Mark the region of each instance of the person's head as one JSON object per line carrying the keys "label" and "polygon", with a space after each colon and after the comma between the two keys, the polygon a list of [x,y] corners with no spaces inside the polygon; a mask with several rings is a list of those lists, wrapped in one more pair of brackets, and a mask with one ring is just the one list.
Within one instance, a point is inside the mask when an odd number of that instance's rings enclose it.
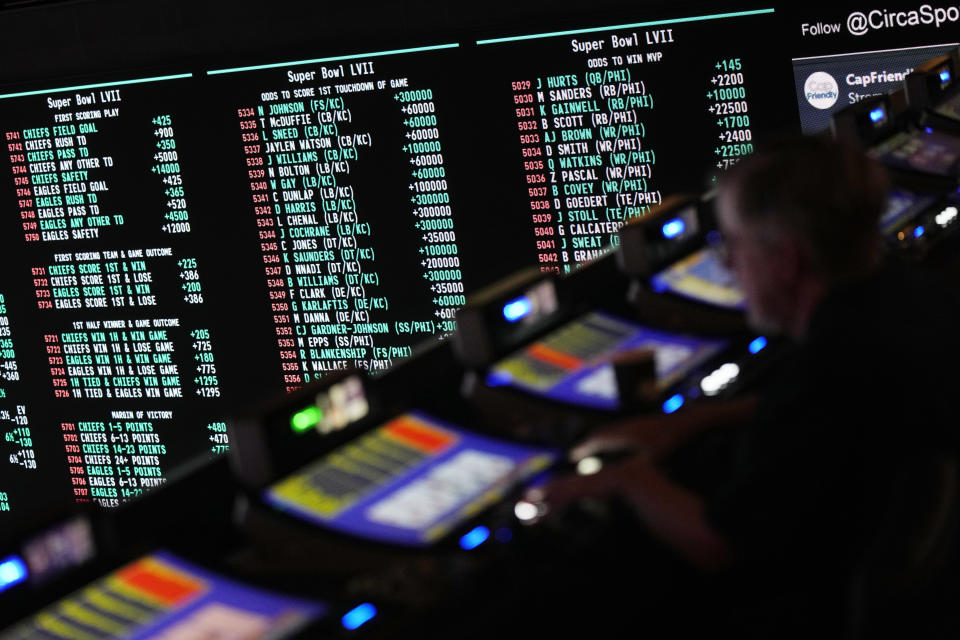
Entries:
{"label": "person's head", "polygon": [[742,160],[722,178],[717,199],[717,215],[725,241],[730,266],[744,291],[750,324],[759,330],[784,332],[798,338],[805,333],[809,317],[822,295],[836,284],[862,275],[878,264],[880,247],[879,220],[886,202],[888,183],[884,170],[853,144],[815,136],[785,142]]}

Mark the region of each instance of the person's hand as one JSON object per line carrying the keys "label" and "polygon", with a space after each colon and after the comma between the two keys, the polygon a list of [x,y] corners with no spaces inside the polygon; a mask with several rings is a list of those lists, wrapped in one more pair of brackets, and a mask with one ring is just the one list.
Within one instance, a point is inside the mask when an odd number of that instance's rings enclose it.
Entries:
{"label": "person's hand", "polygon": [[619,457],[625,454],[641,454],[649,459],[658,460],[667,452],[669,421],[662,416],[645,416],[630,419],[600,430],[573,447],[569,453],[569,458],[573,463],[592,456],[600,456],[613,454]]}
{"label": "person's hand", "polygon": [[570,460],[576,462],[586,457],[607,454],[642,453],[654,461],[659,461],[705,430],[721,426],[737,426],[755,414],[757,403],[756,397],[745,396],[741,398],[714,403],[706,403],[672,415],[650,414],[630,418],[599,430],[570,450]]}
{"label": "person's hand", "polygon": [[636,454],[602,466],[599,471],[586,475],[571,473],[554,477],[547,484],[528,490],[524,496],[524,500],[537,507],[542,517],[553,519],[560,517],[574,504],[582,505],[607,502],[612,498],[622,494],[624,490],[629,488],[641,469],[650,464],[649,458],[643,454]]}
{"label": "person's hand", "polygon": [[654,466],[648,456],[640,454],[609,464],[594,474],[585,476],[570,474],[557,477],[544,486],[527,492],[526,500],[536,506],[537,517],[557,522],[565,529],[572,506],[589,515],[609,516],[610,499],[615,497],[634,514],[647,530],[696,566],[708,571],[720,570],[730,566],[735,559],[732,549],[725,539],[713,527],[705,515],[705,503],[701,496],[675,483]]}

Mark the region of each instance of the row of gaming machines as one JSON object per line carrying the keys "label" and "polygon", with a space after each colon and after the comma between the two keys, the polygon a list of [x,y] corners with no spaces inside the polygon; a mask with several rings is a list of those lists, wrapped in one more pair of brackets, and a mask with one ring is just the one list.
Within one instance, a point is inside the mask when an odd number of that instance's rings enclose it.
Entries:
{"label": "row of gaming machines", "polygon": [[[424,346],[414,357],[374,379],[361,372],[342,372],[276,401],[257,414],[230,424],[230,456],[189,468],[149,495],[111,511],[79,511],[38,525],[32,534],[0,542],[0,638],[261,638],[419,635],[473,637],[517,619],[528,593],[570,572],[570,560],[620,529],[616,509],[594,509],[545,519],[548,505],[527,501],[524,491],[560,473],[594,474],[607,461],[589,458],[571,466],[565,450],[596,427],[642,411],[671,413],[738,393],[757,383],[782,347],[775,338],[751,334],[743,321],[744,298],[719,258],[712,196],[678,196],[621,229],[616,250],[564,278],[536,271],[519,273],[473,296],[458,316],[458,331],[448,341]],[[881,224],[892,258],[947,265],[956,224],[960,162],[960,51],[929,63],[908,77],[904,91],[863,101],[835,115],[834,133],[855,136],[891,170],[897,186]],[[696,466],[668,460],[694,483]]]}

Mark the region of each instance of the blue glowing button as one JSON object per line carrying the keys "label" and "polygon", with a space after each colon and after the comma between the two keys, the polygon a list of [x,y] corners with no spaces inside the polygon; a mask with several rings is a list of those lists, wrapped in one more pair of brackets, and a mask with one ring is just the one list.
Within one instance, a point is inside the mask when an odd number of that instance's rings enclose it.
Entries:
{"label": "blue glowing button", "polygon": [[486,379],[486,384],[491,387],[504,386],[511,384],[513,380],[513,376],[509,372],[496,371],[489,373]]}
{"label": "blue glowing button", "polygon": [[462,536],[459,542],[461,548],[465,550],[472,550],[484,543],[490,537],[490,530],[484,526],[478,526]]}
{"label": "blue glowing button", "polygon": [[924,235],[926,229],[922,226],[918,225],[914,230],[913,234],[915,238],[919,238]]}
{"label": "blue glowing button", "polygon": [[943,69],[945,70],[940,71],[939,76],[941,83],[945,83],[949,82],[951,78],[951,72],[947,69]]}
{"label": "blue glowing button", "polygon": [[675,394],[665,401],[662,406],[663,412],[669,414],[674,412],[681,408],[684,403],[684,397],[680,394]]}
{"label": "blue glowing button", "polygon": [[28,576],[28,571],[25,563],[19,556],[11,555],[0,562],[0,593],[5,590],[25,581]]}
{"label": "blue glowing button", "polygon": [[345,613],[341,620],[342,625],[345,629],[354,630],[373,619],[377,614],[377,609],[372,603],[364,603]]}
{"label": "blue glowing button", "polygon": [[503,310],[503,317],[509,322],[516,322],[527,316],[531,313],[533,307],[531,301],[525,297],[521,297],[511,301],[504,305]]}
{"label": "blue glowing button", "polygon": [[685,231],[686,227],[684,220],[680,218],[675,218],[665,223],[662,227],[662,233],[665,238],[670,239],[674,238],[680,235]]}
{"label": "blue glowing button", "polygon": [[884,119],[886,115],[884,107],[878,107],[870,111],[870,118],[872,122],[876,123]]}
{"label": "blue glowing button", "polygon": [[764,349],[767,345],[767,340],[764,336],[759,336],[749,343],[748,349],[751,354],[755,354],[759,352]]}

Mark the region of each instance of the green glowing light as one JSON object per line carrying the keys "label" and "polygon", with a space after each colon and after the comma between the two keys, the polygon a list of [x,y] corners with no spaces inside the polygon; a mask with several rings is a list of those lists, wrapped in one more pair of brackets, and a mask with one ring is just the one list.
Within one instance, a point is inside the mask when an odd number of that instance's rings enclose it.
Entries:
{"label": "green glowing light", "polygon": [[323,416],[322,411],[317,407],[313,406],[304,409],[294,414],[291,418],[291,427],[293,431],[299,433],[307,430],[317,425],[321,420]]}

